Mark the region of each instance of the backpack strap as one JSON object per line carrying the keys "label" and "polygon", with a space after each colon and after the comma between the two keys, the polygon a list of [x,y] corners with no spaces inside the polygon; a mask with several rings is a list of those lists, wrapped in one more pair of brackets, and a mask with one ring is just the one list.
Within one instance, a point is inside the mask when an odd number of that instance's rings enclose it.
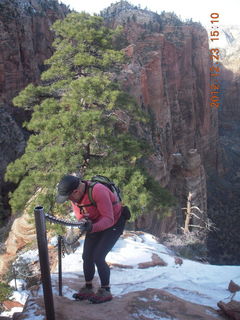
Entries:
{"label": "backpack strap", "polygon": [[95,206],[95,207],[97,206],[95,201],[93,199],[92,194],[93,188],[97,182],[89,182],[91,183],[87,185],[88,199],[89,197],[90,203],[91,204],[82,205],[78,205],[78,206],[80,209],[81,210],[85,208],[86,207]]}
{"label": "backpack strap", "polygon": [[[97,183],[101,183],[99,182],[90,182],[90,183],[87,187],[88,197],[91,203],[90,204],[82,205],[77,206],[81,209],[85,207],[88,207],[93,206],[97,207],[97,205],[93,198],[92,194],[93,190],[93,188]],[[119,200],[112,202],[112,205],[115,205],[121,201]]]}
{"label": "backpack strap", "polygon": [[97,206],[95,201],[94,201],[92,196],[93,188],[97,182],[91,182],[88,186],[88,196],[91,203],[91,205],[95,206],[95,207]]}

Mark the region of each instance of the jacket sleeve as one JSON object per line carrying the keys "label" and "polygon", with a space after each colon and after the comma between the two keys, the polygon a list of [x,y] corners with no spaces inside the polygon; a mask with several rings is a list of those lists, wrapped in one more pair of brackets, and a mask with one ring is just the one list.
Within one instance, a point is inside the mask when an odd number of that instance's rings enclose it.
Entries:
{"label": "jacket sleeve", "polygon": [[81,214],[80,209],[79,207],[72,202],[71,202],[74,213],[77,220],[81,220],[84,216]]}
{"label": "jacket sleeve", "polygon": [[96,203],[100,216],[97,222],[93,223],[93,227],[91,232],[97,232],[102,231],[114,225],[114,217],[112,201],[111,196],[111,191],[106,187],[100,184],[96,184],[93,189],[93,193],[92,194],[93,198]]}

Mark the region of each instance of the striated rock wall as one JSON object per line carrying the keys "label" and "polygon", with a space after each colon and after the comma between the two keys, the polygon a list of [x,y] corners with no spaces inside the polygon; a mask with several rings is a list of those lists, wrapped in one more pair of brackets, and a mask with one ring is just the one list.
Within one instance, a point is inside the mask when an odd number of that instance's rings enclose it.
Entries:
{"label": "striated rock wall", "polygon": [[236,25],[232,25],[221,29],[222,43],[220,41],[219,52],[221,61],[219,77],[221,81],[220,88],[220,106],[219,111],[220,129],[225,130],[223,129],[229,130],[232,121],[240,121],[240,26]]}
{"label": "striated rock wall", "polygon": [[225,65],[221,65],[221,72],[220,77],[221,81],[220,94],[220,108],[219,112],[220,128],[224,130],[225,129],[229,130],[229,124],[231,127],[231,121],[240,121],[240,71],[235,73],[231,70],[225,67]]}
{"label": "striated rock wall", "polygon": [[32,221],[33,219],[29,217],[25,212],[23,215],[15,219],[11,228],[8,238],[5,243],[6,249],[5,253],[0,255],[0,278],[9,270],[9,264],[16,256],[17,252],[27,244],[36,240],[36,235],[35,226]]}
{"label": "striated rock wall", "polygon": [[53,51],[51,45],[53,38],[53,34],[50,28],[53,23],[56,19],[63,18],[69,11],[67,7],[55,0],[1,0],[0,3],[0,117],[0,202],[1,218],[8,213],[8,205],[7,192],[13,187],[3,182],[3,178],[6,167],[8,163],[14,160],[22,154],[25,147],[26,133],[21,128],[22,123],[30,115],[24,111],[17,108],[13,108],[11,102],[13,97],[30,82],[37,82],[41,73],[44,68],[43,61],[52,55]]}
{"label": "striated rock wall", "polygon": [[40,73],[44,70],[43,62],[46,58],[50,57],[53,51],[51,45],[53,38],[53,34],[50,28],[53,23],[56,19],[63,18],[67,14],[68,10],[65,5],[61,5],[55,0],[2,0],[0,4],[0,104],[4,104],[8,105],[12,98],[24,87],[31,82],[36,82],[39,78]]}
{"label": "striated rock wall", "polygon": [[209,103],[209,69],[208,38],[206,30],[198,23],[183,23],[173,14],[167,13],[157,14],[130,6],[124,2],[112,6],[102,13],[108,21],[109,25],[114,26],[121,24],[124,28],[128,45],[125,50],[130,60],[121,74],[121,80],[126,90],[135,97],[142,108],[151,114],[151,128],[139,128],[139,135],[145,135],[155,150],[146,163],[148,170],[162,185],[167,187],[177,196],[180,206],[167,224],[163,221],[156,223],[154,216],[150,219],[141,218],[138,222],[139,228],[146,228],[158,235],[162,232],[177,230],[175,220],[182,224],[183,216],[181,207],[186,205],[187,196],[189,192],[193,193],[193,203],[206,213],[207,208],[206,179],[205,169],[210,167],[216,169],[218,161],[218,118],[217,111],[210,108]]}
{"label": "striated rock wall", "polygon": [[240,192],[240,171],[239,167],[240,151],[239,143],[240,139],[240,128],[239,124],[240,118],[240,67],[239,63],[240,43],[240,26],[236,25],[223,29],[221,34],[226,43],[220,49],[220,56],[222,64],[220,66],[220,80],[221,78],[220,93],[219,122],[219,140],[221,151],[221,168],[220,175],[216,176],[214,172],[209,172],[208,195],[210,209],[208,212],[210,217],[214,222],[218,231],[209,234],[208,247],[211,257],[209,260],[211,263],[239,265],[240,261],[239,250],[240,236],[239,231],[240,225],[239,216],[240,202],[239,204]]}

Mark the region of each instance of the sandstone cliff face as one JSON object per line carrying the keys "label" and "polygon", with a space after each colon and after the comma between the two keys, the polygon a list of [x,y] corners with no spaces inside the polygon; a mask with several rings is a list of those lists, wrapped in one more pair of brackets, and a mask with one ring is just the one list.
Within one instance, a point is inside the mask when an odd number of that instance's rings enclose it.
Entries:
{"label": "sandstone cliff face", "polygon": [[[174,15],[165,13],[158,15],[144,10],[140,10],[122,2],[121,5],[113,5],[102,13],[111,26],[122,24],[125,30],[128,46],[125,51],[130,58],[130,62],[120,76],[126,90],[131,94],[135,96],[140,106],[152,115],[152,127],[139,129],[141,135],[145,135],[154,149],[154,152],[146,164],[149,171],[162,185],[170,188],[177,197],[182,206],[185,206],[188,192],[192,192],[194,196],[193,203],[206,213],[207,206],[205,167],[217,168],[218,142],[218,120],[217,111],[210,108],[208,99],[209,89],[209,71],[208,38],[206,30],[198,24],[185,24],[178,20]],[[164,222],[156,224],[155,218],[149,223],[149,219],[140,224],[141,227],[147,226],[147,230],[154,229],[157,235],[166,231],[175,231],[173,220],[168,225],[172,225],[171,229],[163,227]],[[181,224],[183,218],[182,211],[179,205],[177,212],[177,218]],[[177,219],[173,215],[172,219]]]}
{"label": "sandstone cliff face", "polygon": [[22,154],[24,150],[26,137],[24,137],[24,133],[19,126],[29,116],[21,110],[12,107],[11,101],[13,97],[30,82],[37,82],[44,67],[42,62],[52,55],[52,50],[51,44],[53,40],[53,34],[50,28],[53,23],[56,19],[63,18],[68,12],[66,5],[61,5],[55,0],[2,0],[0,3],[0,106],[1,110],[0,127],[0,143],[1,147],[0,156],[0,194],[5,207],[7,200],[5,196],[10,187],[3,182],[3,177],[7,164],[14,160]]}
{"label": "sandstone cliff face", "polygon": [[225,34],[225,41],[223,48],[220,46],[220,55],[222,64],[220,68],[220,72],[221,84],[220,89],[219,126],[219,141],[222,152],[221,157],[221,169],[220,176],[216,177],[212,171],[210,174],[208,194],[210,208],[209,213],[210,218],[214,221],[219,231],[212,234],[210,234],[208,243],[209,249],[212,253],[210,262],[214,263],[231,264],[240,264],[240,258],[238,253],[239,249],[240,237],[239,231],[240,225],[239,219],[240,177],[239,163],[240,155],[239,140],[240,142],[240,129],[239,125],[240,115],[240,70],[239,63],[240,41],[240,26],[231,26],[228,28],[223,29],[221,35],[223,40]]}
{"label": "sandstone cliff face", "polygon": [[23,215],[15,219],[12,226],[7,240],[5,244],[6,248],[6,249],[5,253],[0,255],[0,277],[2,277],[9,269],[9,264],[16,256],[17,252],[27,244],[32,242],[37,239],[36,238],[36,233],[34,224],[33,224],[31,219],[25,212]]}
{"label": "sandstone cliff face", "polygon": [[0,191],[2,188],[2,193],[0,196],[0,212],[1,210],[0,219],[0,226],[2,221],[6,218],[9,213],[5,204],[7,203],[7,192],[10,186],[3,182],[3,177],[6,167],[10,161],[14,161],[16,158],[20,156],[24,149],[26,142],[22,131],[7,111],[0,107],[0,149],[1,147],[0,156]]}
{"label": "sandstone cliff face", "polygon": [[64,5],[59,5],[56,0],[3,0],[0,4],[0,77],[0,103],[8,104],[17,93],[30,82],[36,82],[39,78],[39,76],[44,67],[42,62],[53,53],[51,45],[53,38],[53,34],[50,28],[54,21],[65,16],[68,11]]}
{"label": "sandstone cliff face", "polygon": [[231,26],[221,29],[221,36],[222,40],[219,45],[220,57],[222,64],[220,67],[220,73],[221,85],[220,90],[221,106],[219,112],[220,123],[220,127],[228,127],[227,122],[234,120],[240,121],[240,110],[239,106],[240,102],[240,27],[236,25],[235,26]]}
{"label": "sandstone cliff face", "polygon": [[222,63],[220,71],[221,83],[221,96],[221,104],[219,112],[219,124],[221,141],[222,145],[229,146],[238,153],[238,149],[237,147],[238,143],[239,135],[240,105],[240,26],[231,26],[222,30],[223,33],[227,39],[224,47],[220,48],[221,60]]}

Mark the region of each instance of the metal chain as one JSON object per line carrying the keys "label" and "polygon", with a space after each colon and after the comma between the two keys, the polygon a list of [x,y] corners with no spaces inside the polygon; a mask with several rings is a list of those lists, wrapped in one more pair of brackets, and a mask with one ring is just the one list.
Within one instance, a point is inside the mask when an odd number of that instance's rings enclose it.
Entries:
{"label": "metal chain", "polygon": [[[72,241],[67,241],[67,238],[63,236],[61,237],[62,245],[62,255],[64,258],[65,254],[65,253],[69,255],[71,253],[68,247],[74,245],[80,238],[83,234],[84,233],[80,231],[78,235],[74,237]],[[71,248],[73,252],[76,251],[72,248]]]}
{"label": "metal chain", "polygon": [[73,240],[69,242],[66,237],[62,236],[61,235],[62,247],[62,256],[64,257],[66,252],[66,254],[70,254],[71,253],[67,246],[71,246],[78,241],[81,236],[85,233],[80,231],[80,226],[84,224],[86,222],[77,222],[67,221],[63,219],[60,219],[46,213],[45,215],[45,219],[49,221],[51,223],[59,224],[61,225],[75,227],[79,228],[79,234],[73,238]]}
{"label": "metal chain", "polygon": [[66,226],[77,227],[79,227],[85,223],[86,222],[77,222],[69,221],[62,219],[60,219],[48,214],[49,213],[45,213],[45,219],[52,223],[58,224]]}
{"label": "metal chain", "polygon": [[61,252],[63,259],[65,257],[65,253],[69,254],[66,249],[66,247],[63,240],[63,238],[61,235],[61,240],[62,246],[61,251],[63,252]]}
{"label": "metal chain", "polygon": [[79,229],[79,234],[74,237],[73,240],[69,242],[66,237],[63,236],[62,238],[65,245],[66,244],[69,246],[73,245],[74,243],[78,241],[81,236],[82,236],[84,232],[81,232]]}
{"label": "metal chain", "polygon": [[66,253],[68,255],[71,253],[70,250],[69,251],[65,244],[63,240],[63,238],[61,239],[62,241],[62,256],[64,259]]}

